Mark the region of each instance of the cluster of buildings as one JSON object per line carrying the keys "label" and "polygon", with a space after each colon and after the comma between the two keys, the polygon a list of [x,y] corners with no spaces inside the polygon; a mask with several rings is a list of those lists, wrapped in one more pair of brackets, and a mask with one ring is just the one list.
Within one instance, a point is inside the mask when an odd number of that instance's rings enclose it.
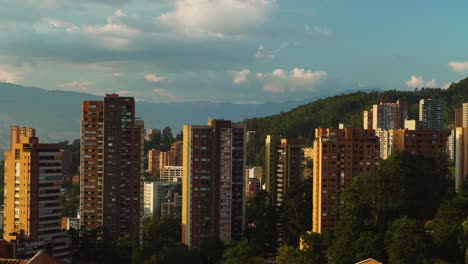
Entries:
{"label": "cluster of buildings", "polygon": [[[337,220],[334,209],[340,198],[340,193],[352,182],[352,177],[374,168],[395,151],[406,151],[430,157],[439,151],[447,151],[456,163],[456,184],[458,188],[463,177],[468,174],[468,102],[456,111],[456,126],[447,140],[443,117],[443,101],[435,99],[420,100],[418,120],[408,120],[408,104],[403,101],[377,104],[363,114],[363,128],[316,128],[312,148],[305,148],[305,140],[282,138],[268,135],[265,140],[265,163],[263,167],[246,167],[246,143],[248,132],[245,125],[225,120],[208,119],[208,125],[184,125],[183,130],[183,141],[174,142],[168,151],[152,149],[144,153],[144,122],[135,117],[135,102],[133,98],[109,94],[100,101],[84,101],[82,107],[80,154],[80,203],[77,218],[67,224],[77,228],[92,229],[104,226],[114,238],[138,234],[142,240],[143,217],[180,215],[182,232],[181,242],[192,248],[198,248],[206,238],[216,237],[222,240],[242,240],[245,226],[245,200],[263,189],[270,194],[272,203],[279,207],[283,205],[286,194],[306,177],[312,177],[313,185],[312,231],[319,233],[334,226]],[[61,227],[60,200],[61,180],[68,160],[57,144],[40,144],[33,128],[11,127],[10,150],[5,153],[4,239],[15,246],[15,256],[30,257],[42,250],[66,262],[70,262],[70,240]],[[156,176],[156,181],[144,182],[144,155],[148,157],[147,173]],[[282,243],[286,237],[286,228],[277,223],[278,243]],[[309,176],[304,169],[308,161],[312,168]]]}

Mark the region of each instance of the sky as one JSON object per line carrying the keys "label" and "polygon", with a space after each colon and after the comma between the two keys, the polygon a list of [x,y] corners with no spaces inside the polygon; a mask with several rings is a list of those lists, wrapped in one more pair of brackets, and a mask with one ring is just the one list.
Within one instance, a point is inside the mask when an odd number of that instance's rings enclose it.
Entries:
{"label": "sky", "polygon": [[353,90],[386,89],[411,90],[422,87],[447,87],[450,83],[459,81],[468,75],[468,15],[468,1],[404,0],[203,0],[0,0],[0,81],[55,90],[85,92],[98,95],[117,93],[150,102],[211,101],[216,102],[249,103],[300,100],[325,96]]}

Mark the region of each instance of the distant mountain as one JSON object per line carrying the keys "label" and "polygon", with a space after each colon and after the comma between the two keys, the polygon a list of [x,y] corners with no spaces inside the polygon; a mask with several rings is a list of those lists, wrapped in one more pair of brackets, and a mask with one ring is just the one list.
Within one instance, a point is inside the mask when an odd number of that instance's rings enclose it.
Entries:
{"label": "distant mountain", "polygon": [[[0,83],[0,149],[6,149],[9,138],[9,127],[13,125],[35,127],[42,142],[53,142],[62,140],[79,138],[81,111],[81,101],[86,100],[101,100],[102,97],[85,93],[51,90],[5,83]],[[160,128],[170,126],[174,132],[179,131],[184,124],[205,124],[208,117],[229,119],[235,121],[240,121],[246,118],[265,116],[288,110],[311,100],[293,101],[281,103],[247,104],[215,103],[209,102],[159,103],[137,102],[137,116],[143,119],[147,128],[153,127]]]}

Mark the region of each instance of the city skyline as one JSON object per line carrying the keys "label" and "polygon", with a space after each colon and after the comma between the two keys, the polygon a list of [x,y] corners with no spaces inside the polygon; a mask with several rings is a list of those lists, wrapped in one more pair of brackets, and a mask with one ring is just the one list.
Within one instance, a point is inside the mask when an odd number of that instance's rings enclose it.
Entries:
{"label": "city skyline", "polygon": [[117,92],[123,95],[153,102],[200,101],[259,103],[267,101],[282,101],[326,96],[348,90],[369,89],[394,89],[405,90],[424,87],[446,87],[452,82],[457,82],[468,72],[467,49],[463,26],[466,19],[463,13],[467,4],[461,1],[446,3],[435,1],[416,2],[398,1],[380,4],[369,0],[349,3],[335,1],[231,0],[178,0],[170,1],[128,0],[110,1],[31,0],[19,2],[1,0],[0,33],[5,41],[0,44],[0,81],[63,90],[87,92],[98,95]]}

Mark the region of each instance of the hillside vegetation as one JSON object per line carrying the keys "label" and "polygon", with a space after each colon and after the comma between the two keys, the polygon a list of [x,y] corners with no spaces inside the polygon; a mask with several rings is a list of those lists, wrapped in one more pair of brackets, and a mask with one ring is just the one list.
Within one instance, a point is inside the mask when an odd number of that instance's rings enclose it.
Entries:
{"label": "hillside vegetation", "polygon": [[442,98],[445,102],[444,112],[446,125],[448,128],[454,123],[454,108],[464,102],[468,101],[468,78],[457,83],[453,83],[448,89],[428,88],[416,89],[412,91],[389,90],[380,92],[376,91],[367,93],[365,92],[356,92],[348,94],[343,94],[318,100],[295,108],[289,111],[266,117],[260,118],[254,118],[243,120],[247,125],[248,129],[256,132],[254,139],[249,142],[248,147],[248,164],[261,165],[263,160],[263,143],[266,135],[271,134],[291,138],[303,138],[309,143],[313,141],[315,127],[337,127],[340,122],[353,127],[362,127],[362,111],[369,110],[372,105],[381,102],[393,102],[400,99],[408,101],[409,107],[409,119],[418,119],[418,104],[420,99],[431,98]]}

